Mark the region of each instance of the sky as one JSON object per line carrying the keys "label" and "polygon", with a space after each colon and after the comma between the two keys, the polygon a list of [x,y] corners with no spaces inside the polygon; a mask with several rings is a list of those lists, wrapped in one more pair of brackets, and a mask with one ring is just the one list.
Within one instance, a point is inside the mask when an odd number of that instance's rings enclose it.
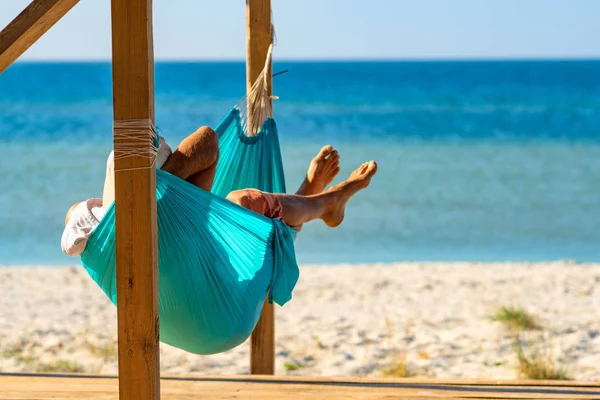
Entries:
{"label": "sky", "polygon": [[[272,0],[273,15],[277,38],[274,56],[281,59],[463,59],[518,58],[600,58],[600,0],[286,0]],[[245,2],[241,0],[154,0],[154,44],[156,60],[242,60],[245,56]],[[110,23],[110,0],[82,0],[72,10],[22,56],[22,60],[109,60],[111,46]],[[28,4],[30,0],[0,0],[0,25],[5,26]]]}

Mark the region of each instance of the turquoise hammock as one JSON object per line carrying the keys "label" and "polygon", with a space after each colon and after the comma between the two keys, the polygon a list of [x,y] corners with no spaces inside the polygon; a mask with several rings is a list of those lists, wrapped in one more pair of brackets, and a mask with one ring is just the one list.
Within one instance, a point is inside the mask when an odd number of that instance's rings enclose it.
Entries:
{"label": "turquoise hammock", "polygon": [[[243,188],[255,188],[272,192],[286,192],[276,123],[272,118],[266,118],[257,134],[253,136],[247,135],[240,109],[235,107],[217,127],[221,154],[212,194],[162,170],[157,170],[158,272],[158,301],[161,341],[190,352],[200,354],[212,354],[228,350],[244,342],[252,332],[261,314],[265,297],[269,294],[269,300],[281,305],[290,300],[299,275],[294,248],[295,231],[278,220],[272,220],[223,199],[230,191]],[[81,258],[84,268],[114,304],[117,305],[114,202],[91,235]]]}
{"label": "turquoise hammock", "polygon": [[276,124],[273,118],[267,118],[258,133],[253,136],[248,136],[243,127],[241,111],[235,106],[218,125],[215,130],[219,138],[220,157],[217,166],[212,192],[222,197],[226,197],[231,191],[242,189],[253,188],[272,193],[285,193],[286,191],[282,159]]}
{"label": "turquoise hammock", "polygon": [[[213,185],[212,192],[222,197],[226,197],[231,191],[242,189],[252,188],[271,193],[285,193],[286,189],[282,159],[276,123],[272,117],[271,97],[268,93],[268,84],[267,77],[270,69],[272,46],[268,51],[265,66],[257,78],[250,90],[247,97],[242,98],[222,120],[215,129],[219,139],[220,156]],[[254,119],[248,118],[249,110],[253,113]]]}

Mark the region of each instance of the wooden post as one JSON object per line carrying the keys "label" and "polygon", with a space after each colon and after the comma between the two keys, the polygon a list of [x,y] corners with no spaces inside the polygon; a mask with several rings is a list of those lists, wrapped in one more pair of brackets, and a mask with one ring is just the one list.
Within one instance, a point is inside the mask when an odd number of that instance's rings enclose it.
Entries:
{"label": "wooden post", "polygon": [[[149,152],[148,145],[141,144],[139,149],[145,157],[115,158],[116,237],[119,377],[120,400],[156,400],[160,399],[158,293],[156,197],[156,171],[148,158]],[[112,37],[114,121],[131,120],[148,120],[154,124],[154,69],[152,15],[152,0],[112,0]],[[114,137],[115,147],[124,139]]]}
{"label": "wooden post", "polygon": [[[258,76],[262,71],[264,67],[268,50],[272,42],[273,37],[271,15],[271,0],[246,0],[246,35],[247,47],[246,51],[247,87],[248,101],[250,101],[250,91]],[[257,133],[253,129],[257,124],[255,124],[253,112],[254,108],[251,104],[248,104],[248,111],[247,120],[248,134],[251,136]],[[267,93],[272,94],[271,81],[273,71],[269,70]],[[262,121],[258,122],[258,131]]]}
{"label": "wooden post", "polygon": [[0,74],[7,68],[72,8],[80,0],[34,0],[10,23],[0,32]]}
{"label": "wooden post", "polygon": [[[271,0],[246,0],[247,76],[247,93],[264,67],[268,49],[272,41],[271,6]],[[275,354],[275,348],[274,307],[265,300],[264,306],[261,317],[251,337],[250,360],[250,374],[274,374]],[[268,79],[269,83],[268,88],[271,96],[271,70]],[[248,126],[253,126],[251,123],[253,115],[248,115]]]}

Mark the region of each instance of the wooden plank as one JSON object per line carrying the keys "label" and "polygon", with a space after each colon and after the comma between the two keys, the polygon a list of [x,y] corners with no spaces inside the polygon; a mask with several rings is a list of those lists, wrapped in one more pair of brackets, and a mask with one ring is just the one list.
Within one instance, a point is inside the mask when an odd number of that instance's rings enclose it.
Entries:
{"label": "wooden plank", "polygon": [[[150,151],[146,143],[139,143],[142,157],[115,158],[116,242],[118,316],[119,387],[121,400],[156,400],[160,398],[159,363],[159,341],[156,200],[156,171],[150,160]],[[154,124],[154,70],[152,12],[152,0],[112,0],[112,38],[114,117],[115,121],[132,120],[147,120]],[[115,137],[114,142],[116,149],[124,139]]]}
{"label": "wooden plank", "polygon": [[[264,67],[268,49],[272,42],[271,5],[271,0],[246,0],[246,26],[247,58],[246,62],[247,72],[247,93],[249,93],[254,82]],[[275,323],[274,305],[265,301],[261,317],[251,337],[250,346],[250,374],[274,374],[275,366]],[[271,92],[271,71],[269,71],[268,84],[269,96]],[[253,126],[253,115],[248,114],[248,126]]]}
{"label": "wooden plank", "polygon": [[[575,382],[549,382],[544,386],[527,386],[520,382],[506,382],[508,386],[496,385],[488,385],[483,381],[473,381],[472,385],[455,385],[441,382],[455,382],[451,380],[442,381],[410,379],[335,378],[246,376],[226,377],[207,377],[170,377],[162,379],[163,399],[181,400],[195,398],[236,399],[242,398],[279,399],[382,399],[398,398],[409,399],[436,398],[557,399],[588,399],[600,397],[600,385]],[[117,399],[118,395],[117,379],[113,377],[73,376],[28,375],[20,376],[0,376],[0,400],[61,398],[66,399]]]}
{"label": "wooden plank", "polygon": [[320,376],[246,376],[241,375],[229,376],[212,376],[208,375],[200,378],[191,376],[166,375],[162,378],[169,379],[220,379],[236,381],[245,381],[249,380],[254,381],[268,380],[270,382],[277,382],[284,383],[292,380],[318,384],[348,382],[365,384],[392,383],[409,383],[414,384],[437,385],[476,386],[490,386],[517,387],[522,386],[533,387],[537,386],[552,387],[581,387],[600,388],[600,382],[592,382],[565,380],[525,380],[521,379],[517,380],[495,379],[443,378],[431,378],[415,377],[411,378],[375,377],[353,376],[354,377]]}
{"label": "wooden plank", "polygon": [[77,4],[79,0],[34,0],[10,23],[0,32],[0,74],[7,68],[42,36],[46,32],[68,12],[71,8]]}

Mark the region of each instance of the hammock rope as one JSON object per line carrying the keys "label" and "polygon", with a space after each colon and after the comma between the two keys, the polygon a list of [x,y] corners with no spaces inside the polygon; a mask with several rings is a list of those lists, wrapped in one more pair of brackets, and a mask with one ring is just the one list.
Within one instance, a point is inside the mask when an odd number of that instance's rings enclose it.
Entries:
{"label": "hammock rope", "polygon": [[[268,91],[268,76],[272,61],[272,44],[267,54],[264,68],[255,81],[249,93],[240,100],[236,104],[217,126],[215,130],[219,138],[220,157],[213,186],[212,192],[223,197],[236,190],[252,188],[271,193],[286,193],[286,189],[282,157],[277,126],[274,119]],[[254,104],[249,111],[248,104]],[[254,118],[248,117],[252,111]]]}
{"label": "hammock rope", "polygon": [[273,118],[273,112],[271,100],[279,98],[276,96],[269,96],[268,92],[269,84],[268,79],[272,61],[272,51],[273,45],[270,45],[268,51],[264,67],[251,87],[247,95],[241,98],[235,106],[240,112],[241,121],[244,133],[248,136],[255,136],[259,131],[264,121],[268,118]]}
{"label": "hammock rope", "polygon": [[133,120],[120,120],[114,121],[113,127],[114,147],[114,161],[126,158],[135,158],[142,159],[146,162],[145,166],[133,168],[115,168],[115,172],[130,170],[148,169],[154,167],[156,162],[159,142],[157,131],[153,123],[150,119],[137,119]]}

